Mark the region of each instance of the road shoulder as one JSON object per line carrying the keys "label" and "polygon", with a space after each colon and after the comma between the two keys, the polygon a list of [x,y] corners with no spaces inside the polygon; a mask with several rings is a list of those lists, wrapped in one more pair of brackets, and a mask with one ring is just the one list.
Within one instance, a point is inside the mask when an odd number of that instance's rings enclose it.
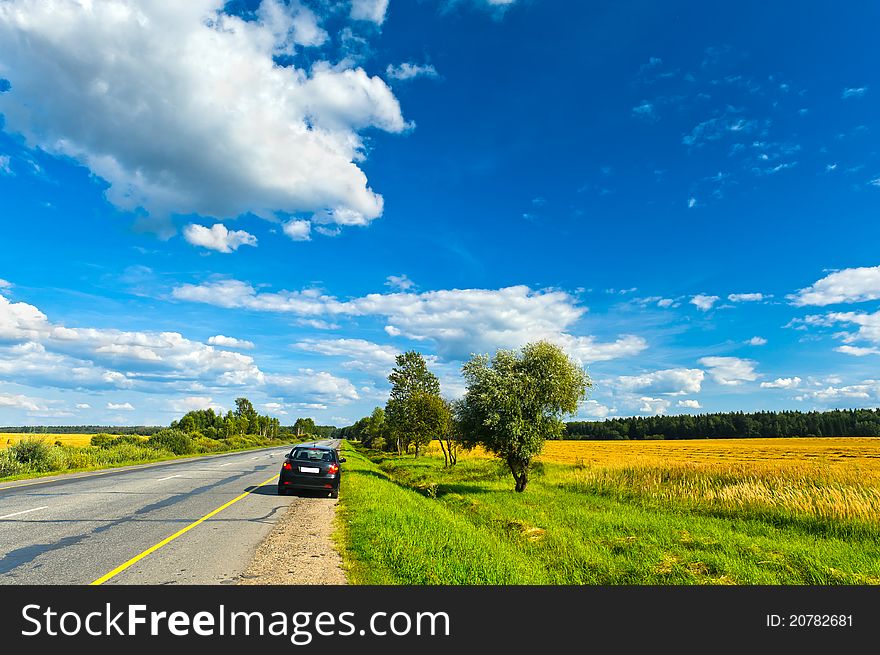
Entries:
{"label": "road shoulder", "polygon": [[279,519],[270,533],[258,547],[250,564],[241,575],[239,584],[254,585],[340,585],[347,584],[340,556],[331,537],[334,530],[337,500],[312,496],[295,496],[283,516]]}

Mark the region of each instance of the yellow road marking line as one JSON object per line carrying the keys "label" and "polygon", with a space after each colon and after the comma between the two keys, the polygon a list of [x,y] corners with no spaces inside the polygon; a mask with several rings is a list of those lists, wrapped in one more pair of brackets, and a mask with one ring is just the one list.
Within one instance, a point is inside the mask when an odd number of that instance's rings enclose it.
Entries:
{"label": "yellow road marking line", "polygon": [[100,585],[106,582],[147,556],[166,545],[220,512],[251,494],[257,489],[279,478],[279,474],[277,474],[252,489],[241,494],[170,536],[132,558],[103,576],[90,583],[90,585]]}

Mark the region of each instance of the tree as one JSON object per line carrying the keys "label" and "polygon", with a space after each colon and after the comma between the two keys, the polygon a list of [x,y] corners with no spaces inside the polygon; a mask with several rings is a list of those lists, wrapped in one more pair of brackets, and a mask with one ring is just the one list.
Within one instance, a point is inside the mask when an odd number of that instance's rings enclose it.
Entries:
{"label": "tree", "polygon": [[396,356],[396,364],[388,378],[393,386],[385,410],[386,420],[390,434],[396,439],[398,453],[408,450],[410,445],[415,446],[415,457],[419,457],[421,446],[430,442],[439,426],[439,418],[437,402],[441,400],[439,382],[435,375],[429,371],[422,355],[414,350]]}
{"label": "tree", "polygon": [[381,448],[384,444],[384,439],[387,428],[384,409],[381,407],[376,407],[371,414],[365,421],[363,426],[361,438],[365,446],[375,448]]}
{"label": "tree", "polygon": [[520,493],[527,488],[531,459],[541,452],[545,439],[560,436],[564,428],[561,417],[577,412],[578,403],[586,397],[587,391],[592,385],[584,369],[570,358],[558,347],[544,340],[524,346],[519,353],[512,350],[499,350],[491,359],[486,355],[474,355],[462,368],[468,389],[458,409],[458,419],[462,428],[462,445],[469,447],[481,446],[506,462],[515,480],[515,490]]}
{"label": "tree", "polygon": [[438,439],[444,455],[444,467],[454,466],[457,462],[458,450],[458,446],[460,438],[461,427],[456,418],[457,413],[456,408],[460,406],[462,402],[461,400],[451,402],[443,398],[444,408],[444,415],[442,421],[442,427],[438,434]]}
{"label": "tree", "polygon": [[294,430],[297,436],[307,435],[311,435],[315,433],[316,426],[314,420],[310,418],[298,418],[294,424]]}

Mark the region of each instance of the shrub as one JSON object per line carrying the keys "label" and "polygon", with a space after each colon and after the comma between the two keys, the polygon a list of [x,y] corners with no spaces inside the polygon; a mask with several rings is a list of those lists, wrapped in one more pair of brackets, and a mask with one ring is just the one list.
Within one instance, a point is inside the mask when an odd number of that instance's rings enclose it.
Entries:
{"label": "shrub", "polygon": [[104,433],[100,433],[91,437],[90,442],[91,445],[97,447],[103,447],[107,444],[114,439],[114,436],[109,434]]}
{"label": "shrub", "polygon": [[196,451],[201,453],[214,452],[218,452],[224,450],[224,444],[216,440],[203,437],[196,437],[192,440]]}
{"label": "shrub", "polygon": [[176,455],[190,454],[196,451],[192,439],[182,431],[173,429],[164,429],[151,436],[146,442],[146,446],[156,449],[165,449]]}
{"label": "shrub", "polygon": [[6,477],[16,475],[26,471],[26,466],[21,463],[9,449],[0,450],[0,477]]}
{"label": "shrub", "polygon": [[50,462],[50,447],[43,439],[29,438],[18,442],[9,449],[12,453],[16,460],[35,471],[44,471],[49,470]]}
{"label": "shrub", "polygon": [[121,445],[128,445],[141,446],[144,444],[144,440],[135,435],[120,435],[110,440],[106,445],[102,446],[104,448],[114,448]]}

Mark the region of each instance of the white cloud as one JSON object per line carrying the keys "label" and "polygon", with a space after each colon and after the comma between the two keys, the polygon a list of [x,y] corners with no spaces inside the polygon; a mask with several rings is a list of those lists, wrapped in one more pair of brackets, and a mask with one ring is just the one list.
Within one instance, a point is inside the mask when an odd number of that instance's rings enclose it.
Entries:
{"label": "white cloud", "polygon": [[638,118],[644,119],[652,122],[658,120],[654,105],[647,101],[643,101],[632,109],[632,115]]}
{"label": "white cloud", "polygon": [[[822,325],[829,326],[839,323],[859,326],[858,330],[854,333],[843,332],[835,335],[846,343],[850,344],[857,341],[866,341],[880,345],[880,311],[871,314],[858,312],[833,312],[823,316],[809,316],[804,319],[805,323],[811,325]],[[847,354],[856,354],[854,351]]]}
{"label": "white cloud", "polygon": [[[272,414],[281,415],[286,415],[289,413],[283,408],[285,407],[282,403],[270,402],[268,403],[264,403],[262,406],[265,410]],[[326,407],[321,406],[322,410]]]}
{"label": "white cloud", "polygon": [[760,302],[768,297],[761,293],[740,293],[738,294],[729,294],[727,298],[732,302]]}
{"label": "white cloud", "polygon": [[70,327],[53,323],[34,306],[23,303],[12,303],[0,293],[0,374],[41,385],[80,388],[105,388],[132,387],[138,380],[164,381],[168,382],[201,379],[217,384],[259,383],[263,375],[251,357],[187,339],[177,332],[134,332],[106,329]]}
{"label": "white cloud", "polygon": [[762,337],[758,336],[754,336],[745,343],[752,346],[762,346],[767,344],[768,340]]}
{"label": "white cloud", "polygon": [[284,234],[295,241],[307,241],[311,240],[310,231],[311,233],[311,222],[307,220],[292,220],[284,224],[283,229]]}
{"label": "white cloud", "polygon": [[854,303],[880,299],[880,266],[844,269],[830,274],[806,288],[800,290],[796,293],[787,297],[794,306],[821,306],[840,303]]}
{"label": "white cloud", "polygon": [[0,279],[0,289],[7,289],[12,287],[12,283],[4,279]]}
{"label": "white cloud", "polygon": [[387,277],[385,285],[402,291],[407,291],[415,287],[415,283],[405,274],[398,276],[391,275]]}
{"label": "white cloud", "polygon": [[6,155],[0,155],[0,175],[13,175],[10,163],[10,156]]}
{"label": "white cloud", "polygon": [[106,407],[108,410],[121,411],[133,411],[136,409],[129,402],[121,403],[116,403],[108,402]]}
{"label": "white cloud", "polygon": [[871,355],[880,354],[880,348],[872,347],[861,347],[846,345],[834,349],[835,351],[853,356],[859,357]]}
{"label": "white cloud", "polygon": [[255,347],[253,342],[246,340],[239,339],[222,335],[210,336],[207,342],[209,345],[239,349],[252,349]]}
{"label": "white cloud", "polygon": [[579,415],[589,418],[596,419],[603,419],[616,413],[616,408],[609,407],[594,400],[586,400],[581,406],[579,413]]}
{"label": "white cloud", "polygon": [[693,297],[689,302],[697,307],[700,311],[709,311],[720,298],[717,296],[712,295],[698,294]]}
{"label": "white cloud", "polygon": [[13,395],[9,394],[0,394],[0,408],[23,409],[29,411],[46,411],[47,407],[43,401],[25,396],[20,394]]}
{"label": "white cloud", "polygon": [[273,395],[282,397],[292,402],[303,402],[333,405],[338,404],[344,404],[358,400],[359,396],[355,387],[349,380],[335,376],[325,371],[316,371],[312,369],[300,369],[297,375],[266,375],[266,381],[267,387]]}
{"label": "white cloud", "polygon": [[184,238],[191,244],[224,253],[231,253],[243,245],[256,246],[258,241],[255,236],[245,231],[230,231],[222,224],[215,224],[210,228],[196,224],[188,224],[183,231]]}
{"label": "white cloud", "polygon": [[639,403],[638,411],[644,413],[658,415],[665,414],[668,410],[671,404],[668,400],[649,397],[642,397],[639,399]]}
{"label": "white cloud", "polygon": [[700,392],[705,373],[699,369],[691,369],[679,368],[673,369],[659,370],[655,372],[632,376],[619,376],[616,381],[616,385],[624,391],[671,395],[680,395],[691,394]]}
{"label": "white cloud", "polygon": [[476,352],[492,352],[497,348],[517,348],[528,342],[545,339],[558,344],[583,363],[602,361],[634,355],[648,347],[645,339],[632,335],[623,335],[611,342],[599,342],[594,336],[574,336],[566,331],[585,314],[586,308],[577,306],[575,298],[564,291],[535,291],[523,285],[494,290],[482,289],[458,289],[411,293],[370,294],[346,301],[322,294],[319,290],[289,291],[259,293],[253,286],[237,280],[222,279],[196,285],[183,285],[173,289],[172,296],[178,299],[205,303],[228,308],[244,308],[258,311],[285,312],[314,317],[322,315],[378,316],[386,319],[385,330],[389,335],[436,342],[438,354],[461,360]]}
{"label": "white cloud", "polygon": [[[224,13],[225,0],[81,2],[77,0],[8,0],[0,5],[0,63],[13,86],[0,96],[0,108],[8,131],[23,135],[28,146],[74,159],[108,182],[107,200],[125,211],[143,208],[157,218],[173,213],[230,218],[249,212],[269,219],[277,212],[315,212],[317,222],[362,226],[382,214],[383,198],[371,189],[359,164],[366,155],[360,131],[371,127],[396,133],[408,129],[396,98],[383,80],[360,69],[316,60],[308,69],[277,65],[274,55],[321,43],[326,37],[315,18],[301,3],[264,2],[253,21]],[[381,23],[388,0],[356,0],[352,13]]]}
{"label": "white cloud", "polygon": [[392,79],[403,81],[410,80],[419,77],[425,77],[434,78],[438,77],[438,73],[432,64],[422,65],[405,62],[397,66],[389,64],[386,69],[386,76]]}
{"label": "white cloud", "polygon": [[190,396],[182,398],[176,399],[170,402],[170,410],[176,414],[184,414],[193,411],[212,409],[217,413],[223,413],[224,408],[214,401],[213,398],[205,396]]}
{"label": "white cloud", "polygon": [[681,400],[677,402],[677,406],[679,407],[691,409],[701,409],[702,407],[699,401],[691,399],[687,399],[685,400]]}
{"label": "white cloud", "polygon": [[796,388],[800,385],[802,381],[800,377],[793,377],[789,378],[778,378],[772,382],[762,382],[760,385],[761,388],[781,389],[791,389]]}
{"label": "white cloud", "polygon": [[91,409],[91,406],[87,403],[80,403],[76,404],[76,409]]}
{"label": "white cloud", "polygon": [[687,205],[689,209],[696,207],[697,203],[697,199],[694,197],[690,197],[688,200]]}
{"label": "white cloud", "polygon": [[672,299],[666,298],[662,298],[657,301],[657,305],[662,308],[668,308],[672,306],[676,302]]}
{"label": "white cloud", "polygon": [[845,88],[842,93],[842,98],[845,99],[861,97],[867,92],[868,88],[866,85],[865,87]]}
{"label": "white cloud", "polygon": [[745,382],[757,380],[758,375],[754,370],[757,363],[751,360],[734,357],[713,357],[702,357],[698,362],[709,369],[710,376],[719,384],[729,386],[736,386]]}
{"label": "white cloud", "polygon": [[808,391],[795,398],[800,401],[811,400],[823,402],[833,402],[846,399],[850,400],[854,399],[863,401],[876,400],[880,399],[880,381],[876,380],[864,380],[861,384],[849,385],[838,387],[832,385],[813,391]]}
{"label": "white cloud", "polygon": [[330,356],[351,358],[346,367],[380,372],[387,375],[395,364],[396,357],[401,351],[393,346],[382,345],[361,339],[339,338],[341,339],[306,339],[292,345],[299,350]]}
{"label": "white cloud", "polygon": [[389,2],[389,0],[352,0],[350,15],[352,19],[367,21],[380,25],[384,22]]}

